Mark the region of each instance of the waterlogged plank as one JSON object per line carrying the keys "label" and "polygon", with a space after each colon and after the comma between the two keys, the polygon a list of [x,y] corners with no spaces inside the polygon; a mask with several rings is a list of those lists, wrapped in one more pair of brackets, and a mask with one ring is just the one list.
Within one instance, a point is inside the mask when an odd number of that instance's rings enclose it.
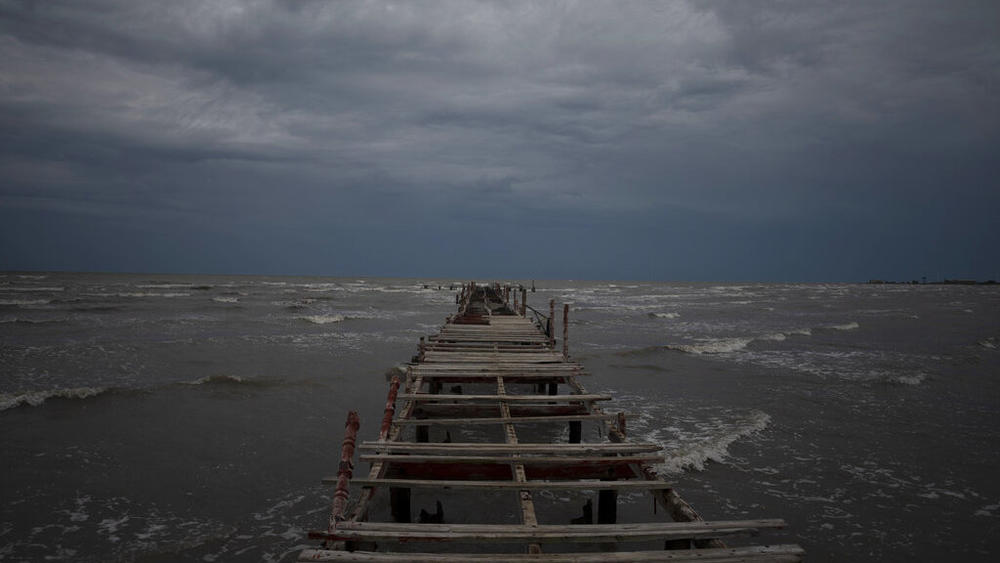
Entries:
{"label": "waterlogged plank", "polygon": [[356,551],[352,552],[327,550],[304,550],[300,556],[300,561],[337,561],[393,563],[399,562],[428,563],[461,562],[466,561],[498,563],[518,563],[527,561],[595,563],[627,561],[632,562],[675,562],[728,563],[738,561],[751,562],[796,563],[801,561],[805,551],[796,544],[782,545],[705,549],[579,553],[526,554],[418,553],[387,553]]}
{"label": "waterlogged plank", "polygon": [[309,532],[312,539],[404,542],[409,541],[423,541],[473,543],[517,543],[529,541],[543,543],[600,543],[609,542],[715,538],[724,536],[753,534],[761,528],[780,529],[786,526],[785,520],[777,519],[746,520],[582,525],[541,525],[535,526],[464,524],[404,524],[371,522],[341,523],[331,532]]}
{"label": "waterlogged plank", "polygon": [[538,456],[522,455],[521,457],[505,456],[441,455],[425,455],[371,454],[359,456],[360,461],[369,462],[378,461],[403,464],[424,463],[477,463],[486,464],[521,463],[527,466],[574,464],[613,465],[640,463],[662,463],[665,459],[663,455],[608,456]]}
{"label": "waterlogged plank", "polygon": [[[366,487],[380,486],[441,489],[445,488],[489,490],[658,490],[671,488],[670,484],[661,480],[617,480],[613,481],[599,480],[583,480],[561,481],[534,480],[525,482],[485,480],[439,480],[382,478],[382,479],[361,478],[351,480],[351,484]],[[323,479],[323,484],[336,484],[337,477],[327,477]]]}
{"label": "waterlogged plank", "polygon": [[662,445],[655,443],[644,443],[636,442],[622,443],[564,444],[520,443],[516,444],[459,442],[451,443],[380,442],[376,441],[363,441],[358,449],[369,451],[424,453],[471,453],[488,454],[511,453],[545,455],[627,454],[655,452],[662,450]]}
{"label": "waterlogged plank", "polygon": [[415,393],[417,394],[400,394],[399,397],[405,399],[412,399],[419,402],[434,401],[491,401],[524,402],[569,402],[592,401],[607,401],[612,399],[611,395],[600,394],[554,395],[501,395],[443,394]]}
{"label": "waterlogged plank", "polygon": [[603,414],[581,414],[575,415],[529,416],[514,417],[510,418],[498,417],[452,418],[426,418],[422,419],[414,418],[394,420],[394,424],[421,425],[461,425],[519,423],[548,423],[593,420],[610,420],[615,419],[617,415]]}

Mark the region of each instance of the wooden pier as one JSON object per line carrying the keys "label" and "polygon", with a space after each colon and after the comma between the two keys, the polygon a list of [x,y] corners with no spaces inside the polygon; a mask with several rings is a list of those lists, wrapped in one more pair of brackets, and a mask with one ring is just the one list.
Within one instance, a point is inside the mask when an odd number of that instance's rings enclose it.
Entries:
{"label": "wooden pier", "polygon": [[[804,552],[798,545],[726,545],[721,538],[756,535],[762,529],[785,527],[780,519],[704,521],[652,467],[664,459],[659,444],[629,441],[624,413],[607,414],[599,405],[612,399],[609,395],[588,393],[579,380],[589,374],[568,356],[568,305],[563,307],[561,350],[556,346],[554,302],[549,303],[548,315],[528,307],[524,288],[468,283],[456,298],[459,309],[435,336],[420,339],[418,353],[407,367],[404,387],[398,377],[392,377],[378,440],[355,443],[360,420],[354,412],[349,413],[338,474],[323,481],[336,486],[332,511],[326,529],[308,533],[322,544],[299,554],[302,561],[438,562],[453,561],[692,561],[800,561]],[[646,492],[672,521],[618,523],[618,492]],[[541,495],[550,492],[590,495],[579,518],[576,505],[562,523],[541,522],[536,507]],[[491,514],[485,498],[513,494],[515,522],[483,523]],[[445,510],[438,499],[435,513],[422,509],[415,523],[410,496],[427,489],[448,495]],[[355,448],[361,450],[360,461],[371,464],[366,477],[353,478]],[[584,442],[584,425],[596,427],[600,442]],[[385,513],[386,522],[371,521],[375,512]],[[461,522],[451,521],[447,515],[456,512],[464,515]],[[499,428],[492,441],[483,428]],[[359,493],[349,501],[349,486]],[[548,441],[524,441],[542,435]],[[382,511],[372,508],[381,500]]]}

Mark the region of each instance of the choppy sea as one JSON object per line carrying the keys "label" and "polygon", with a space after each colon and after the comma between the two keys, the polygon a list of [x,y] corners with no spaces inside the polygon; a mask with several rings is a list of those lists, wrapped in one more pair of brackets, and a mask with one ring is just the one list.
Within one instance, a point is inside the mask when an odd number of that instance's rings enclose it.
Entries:
{"label": "choppy sea", "polygon": [[[307,545],[306,530],[324,527],[333,492],[319,480],[336,472],[346,411],[359,410],[364,440],[376,436],[386,390],[386,376],[414,354],[419,336],[433,334],[456,305],[448,286],[461,280],[39,273],[0,272],[0,560],[9,561],[288,561]],[[539,280],[527,303],[547,313],[549,299],[571,304],[569,352],[594,374],[584,382],[590,391],[616,394],[608,410],[630,412],[629,434],[663,443],[669,456],[659,470],[706,519],[781,517],[790,525],[777,539],[806,547],[810,561],[994,560],[1000,548],[1000,289],[995,286],[581,282]]]}

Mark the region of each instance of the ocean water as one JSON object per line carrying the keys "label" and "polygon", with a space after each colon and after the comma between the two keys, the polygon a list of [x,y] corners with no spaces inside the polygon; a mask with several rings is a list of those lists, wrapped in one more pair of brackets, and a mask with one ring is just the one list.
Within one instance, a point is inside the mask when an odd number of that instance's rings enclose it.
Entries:
{"label": "ocean water", "polygon": [[[434,333],[454,307],[453,280],[29,273],[0,273],[0,560],[9,561],[288,561],[306,546],[305,531],[324,527],[332,496],[319,479],[335,473],[346,412],[356,408],[362,417],[361,438],[376,436],[388,374],[414,354],[420,336]],[[607,410],[628,412],[630,435],[663,443],[668,459],[658,469],[706,519],[783,517],[790,527],[760,539],[800,543],[813,561],[994,560],[1000,546],[1000,290],[994,286],[880,286],[837,284],[734,284],[538,281],[527,302],[546,313],[549,299],[571,304],[569,352],[594,374],[584,382],[590,391],[616,394]],[[558,521],[563,512],[557,505],[541,516]],[[638,497],[622,496],[624,506],[648,503]],[[591,427],[584,440],[600,440]]]}

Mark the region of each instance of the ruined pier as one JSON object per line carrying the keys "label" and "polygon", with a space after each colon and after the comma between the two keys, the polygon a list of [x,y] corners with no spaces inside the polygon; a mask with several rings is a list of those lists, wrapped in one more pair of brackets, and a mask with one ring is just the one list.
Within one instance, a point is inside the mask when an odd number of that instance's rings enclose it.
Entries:
{"label": "ruined pier", "polygon": [[[664,459],[660,444],[629,441],[625,413],[609,413],[600,406],[612,399],[611,395],[588,393],[580,381],[588,375],[582,365],[570,359],[568,344],[568,304],[562,307],[562,339],[556,340],[556,305],[549,301],[547,315],[526,305],[526,290],[508,285],[468,283],[456,297],[458,309],[436,335],[420,339],[417,354],[406,367],[405,381],[392,377],[378,439],[355,443],[360,421],[353,411],[348,417],[337,475],[323,480],[336,487],[327,528],[308,533],[320,545],[299,554],[302,561],[438,562],[453,561],[801,561],[803,550],[797,545],[727,545],[727,539],[756,535],[762,529],[785,527],[781,519],[705,521],[653,468]],[[671,520],[619,522],[619,493],[651,496],[654,515],[658,506]],[[588,499],[581,509],[575,504],[562,520],[553,520],[551,506],[540,516],[538,502],[553,504],[562,494]],[[371,467],[363,478],[354,475],[354,449]],[[426,503],[415,516],[414,496],[429,493],[439,497],[433,505]],[[513,501],[508,512],[503,509],[503,500]]]}

